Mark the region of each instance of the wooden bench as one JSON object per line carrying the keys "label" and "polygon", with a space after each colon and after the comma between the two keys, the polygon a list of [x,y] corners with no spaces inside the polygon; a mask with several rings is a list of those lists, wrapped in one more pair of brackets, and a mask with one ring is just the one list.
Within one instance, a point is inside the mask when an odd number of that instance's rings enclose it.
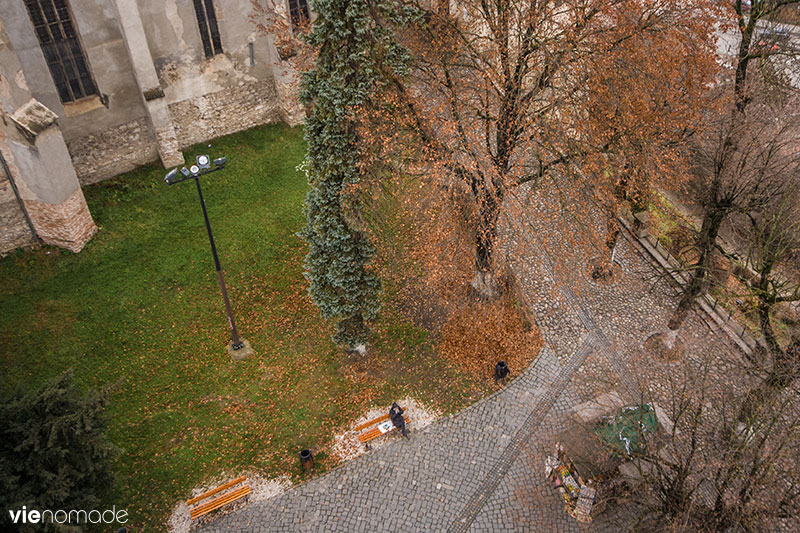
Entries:
{"label": "wooden bench", "polygon": [[[191,519],[195,519],[207,514],[227,504],[242,498],[251,493],[251,489],[247,483],[247,476],[242,476],[211,490],[190,499],[185,502],[190,508],[190,515]],[[215,495],[232,488],[240,484],[244,484],[240,487],[225,493],[205,503],[203,503],[192,508],[192,506]]]}
{"label": "wooden bench", "polygon": [[[356,427],[354,431],[361,431],[370,427],[372,428],[358,435],[358,438],[360,442],[366,445],[370,441],[396,428],[390,421],[382,430],[381,425],[390,420],[389,414],[388,413],[377,418],[364,423]],[[409,420],[405,415],[403,417],[407,425]]]}

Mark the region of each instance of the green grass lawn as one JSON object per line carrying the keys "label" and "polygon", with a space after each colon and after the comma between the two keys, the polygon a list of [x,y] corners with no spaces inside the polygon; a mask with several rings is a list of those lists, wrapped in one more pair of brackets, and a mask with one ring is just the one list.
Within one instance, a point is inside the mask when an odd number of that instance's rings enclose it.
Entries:
{"label": "green grass lawn", "polygon": [[204,178],[204,192],[239,330],[251,342],[256,354],[243,362],[233,362],[225,352],[228,330],[195,186],[190,182],[170,187],[163,184],[164,169],[152,165],[84,190],[99,232],[79,255],[48,247],[19,252],[0,260],[0,352],[3,384],[35,387],[71,366],[81,386],[98,388],[117,382],[109,410],[111,440],[123,450],[116,463],[118,487],[106,502],[128,510],[135,529],[166,530],[165,520],[175,503],[188,497],[192,487],[215,476],[235,476],[246,470],[270,476],[288,473],[296,482],[304,478],[296,454],[305,446],[318,451],[318,473],[334,465],[325,452],[333,436],[372,405],[386,405],[409,394],[448,413],[469,403],[487,391],[487,383],[478,383],[436,356],[429,336],[409,323],[390,300],[385,303],[368,359],[361,362],[341,353],[330,341],[331,326],[323,321],[308,297],[301,267],[306,245],[295,235],[304,223],[302,204],[308,184],[295,168],[304,156],[303,130],[271,125],[232,135],[186,151],[187,162],[200,153],[229,157],[227,169]]}

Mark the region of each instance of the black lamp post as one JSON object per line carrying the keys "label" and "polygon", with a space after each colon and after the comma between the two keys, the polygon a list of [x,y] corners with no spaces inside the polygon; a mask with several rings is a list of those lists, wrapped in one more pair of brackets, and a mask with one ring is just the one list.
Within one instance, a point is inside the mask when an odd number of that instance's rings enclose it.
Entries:
{"label": "black lamp post", "polygon": [[225,157],[218,158],[213,160],[213,165],[208,155],[201,155],[196,157],[196,163],[188,168],[184,167],[179,170],[176,168],[169,171],[164,178],[167,185],[173,185],[191,179],[195,181],[205,222],[220,287],[224,302],[229,325],[232,335],[232,341],[230,347],[232,357],[239,359],[246,357],[251,351],[247,342],[239,337],[235,323],[214,239],[203,196],[199,178],[204,175],[223,169],[227,161]]}

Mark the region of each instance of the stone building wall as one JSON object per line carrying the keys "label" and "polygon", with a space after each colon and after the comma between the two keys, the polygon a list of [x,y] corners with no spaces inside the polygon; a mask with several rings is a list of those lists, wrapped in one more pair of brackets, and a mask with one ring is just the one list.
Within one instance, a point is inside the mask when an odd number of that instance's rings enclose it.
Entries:
{"label": "stone building wall", "polygon": [[[87,206],[62,135],[54,121],[55,115],[36,100],[32,99],[11,114],[0,108],[3,125],[0,129],[0,150],[5,166],[0,163],[0,255],[17,248],[41,242],[61,247],[74,252],[80,251],[97,230]],[[16,195],[11,180],[17,188]]]}
{"label": "stone building wall", "polygon": [[[255,29],[252,0],[212,0],[223,51],[207,58],[193,0],[67,0],[72,20],[98,93],[70,102],[62,102],[23,0],[0,0],[0,109],[5,117],[33,111],[50,117],[32,132],[4,119],[0,125],[9,139],[0,149],[19,178],[15,182],[38,235],[44,241],[78,251],[95,230],[79,186],[101,181],[158,159],[168,168],[183,164],[182,148],[266,123],[284,121],[296,126],[303,118],[303,109],[296,100],[298,74],[278,56],[273,37]],[[0,173],[0,250],[12,249],[25,241],[25,227],[20,225],[20,208],[15,208],[8,180]],[[288,13],[285,3],[280,0],[275,4]]]}
{"label": "stone building wall", "polygon": [[159,155],[158,146],[151,126],[145,116],[130,122],[66,141],[77,174],[82,185],[91,184],[136,168],[141,165],[158,159]]}
{"label": "stone building wall", "polygon": [[210,58],[205,57],[196,19],[191,3],[178,0],[173,7],[171,1],[165,8],[157,9],[151,4],[139,4],[144,28],[158,78],[181,149],[217,137],[267,123],[284,120],[275,84],[275,66],[279,59],[271,36],[259,33],[250,17],[252,10],[251,0],[214,0],[223,52]]}
{"label": "stone building wall", "polygon": [[[26,77],[2,19],[0,19],[0,158],[0,253],[5,253],[21,246],[36,243],[38,239],[46,243],[64,247],[75,252],[80,251],[96,229],[87,206],[54,112],[31,96]],[[27,212],[30,222],[24,217]]]}
{"label": "stone building wall", "polygon": [[9,38],[0,19],[0,155],[3,159],[0,163],[0,256],[18,247],[35,243],[35,239],[26,221],[21,207],[5,169],[12,173],[9,162],[11,158],[6,131],[10,126],[7,114],[15,109],[19,102],[24,102],[29,97],[25,90],[25,81],[13,50],[9,44]]}
{"label": "stone building wall", "polygon": [[36,234],[42,242],[64,248],[74,252],[80,251],[97,230],[88,208],[61,131],[55,121],[56,115],[35,99],[31,99],[9,115],[3,113],[6,124],[15,124],[11,127],[4,126],[0,141],[0,148]]}
{"label": "stone building wall", "polygon": [[64,201],[58,204],[54,204],[33,200],[26,201],[25,205],[38,235],[45,243],[61,247],[76,253],[80,251],[96,232],[97,228],[93,221],[82,191],[79,187]]}
{"label": "stone building wall", "polygon": [[0,256],[17,248],[33,244],[37,241],[26,221],[19,202],[15,195],[10,182],[0,164]]}
{"label": "stone building wall", "polygon": [[262,124],[281,121],[280,113],[275,104],[276,90],[272,80],[247,83],[241,86],[222,90],[214,93],[170,104],[169,109],[173,119],[180,144],[182,148],[217,137],[243,130]]}
{"label": "stone building wall", "polygon": [[288,96],[276,94],[274,66],[280,61],[271,36],[258,32],[250,16],[253,11],[251,0],[214,0],[223,53],[206,58],[193,0],[68,0],[76,27],[99,94],[76,102],[61,103],[23,0],[1,0],[0,19],[4,20],[30,87],[31,95],[58,115],[58,121],[82,184],[94,183],[160,158],[166,167],[182,163],[179,148],[266,123],[287,120],[297,123],[300,119],[285,112]]}

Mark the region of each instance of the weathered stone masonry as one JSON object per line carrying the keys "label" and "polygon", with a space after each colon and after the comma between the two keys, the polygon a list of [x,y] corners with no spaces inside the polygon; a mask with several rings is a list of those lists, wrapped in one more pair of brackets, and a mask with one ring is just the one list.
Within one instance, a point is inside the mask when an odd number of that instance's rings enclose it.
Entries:
{"label": "weathered stone masonry", "polygon": [[52,204],[32,200],[25,203],[27,210],[39,236],[43,242],[64,248],[74,252],[79,252],[97,230],[85,201],[82,190],[78,188],[65,201],[59,204]]}
{"label": "weathered stone masonry", "polygon": [[244,130],[261,124],[281,121],[280,113],[275,103],[276,94],[274,82],[269,80],[251,83],[169,105],[169,110],[174,122],[177,134],[181,147],[185,147],[213,138]]}
{"label": "weathered stone masonry", "polygon": [[75,170],[82,185],[92,184],[158,159],[159,155],[157,142],[147,118],[143,117],[136,120],[68,141],[67,146],[71,156]]}
{"label": "weathered stone masonry", "polygon": [[19,247],[34,244],[36,241],[24,217],[24,215],[9,180],[5,176],[2,167],[0,167],[0,254],[4,253]]}
{"label": "weathered stone masonry", "polygon": [[[69,158],[63,138],[55,122],[43,125],[33,138],[28,139],[13,132],[9,135],[0,129],[0,150],[5,166],[0,165],[0,254],[4,254],[16,248],[40,242],[61,247],[76,253],[81,250],[97,230],[90,213]],[[24,111],[32,106],[42,106],[32,99],[29,104],[20,109]],[[20,123],[24,126],[25,113],[16,113]],[[12,178],[17,189],[16,195],[11,184]]]}
{"label": "weathered stone masonry", "polygon": [[[215,138],[251,128],[262,124],[280,122],[282,118],[281,112],[276,103],[275,83],[271,79],[253,82],[167,105],[177,141],[168,151],[174,151]],[[147,118],[143,117],[134,121],[106,130],[68,141],[67,145],[80,181],[82,185],[92,184],[130,170],[159,158],[159,141]]]}
{"label": "weathered stone masonry", "polygon": [[54,112],[32,96],[2,20],[0,18],[0,158],[0,255],[19,247],[41,241],[66,248],[74,252],[80,251],[96,229],[89,212]]}

